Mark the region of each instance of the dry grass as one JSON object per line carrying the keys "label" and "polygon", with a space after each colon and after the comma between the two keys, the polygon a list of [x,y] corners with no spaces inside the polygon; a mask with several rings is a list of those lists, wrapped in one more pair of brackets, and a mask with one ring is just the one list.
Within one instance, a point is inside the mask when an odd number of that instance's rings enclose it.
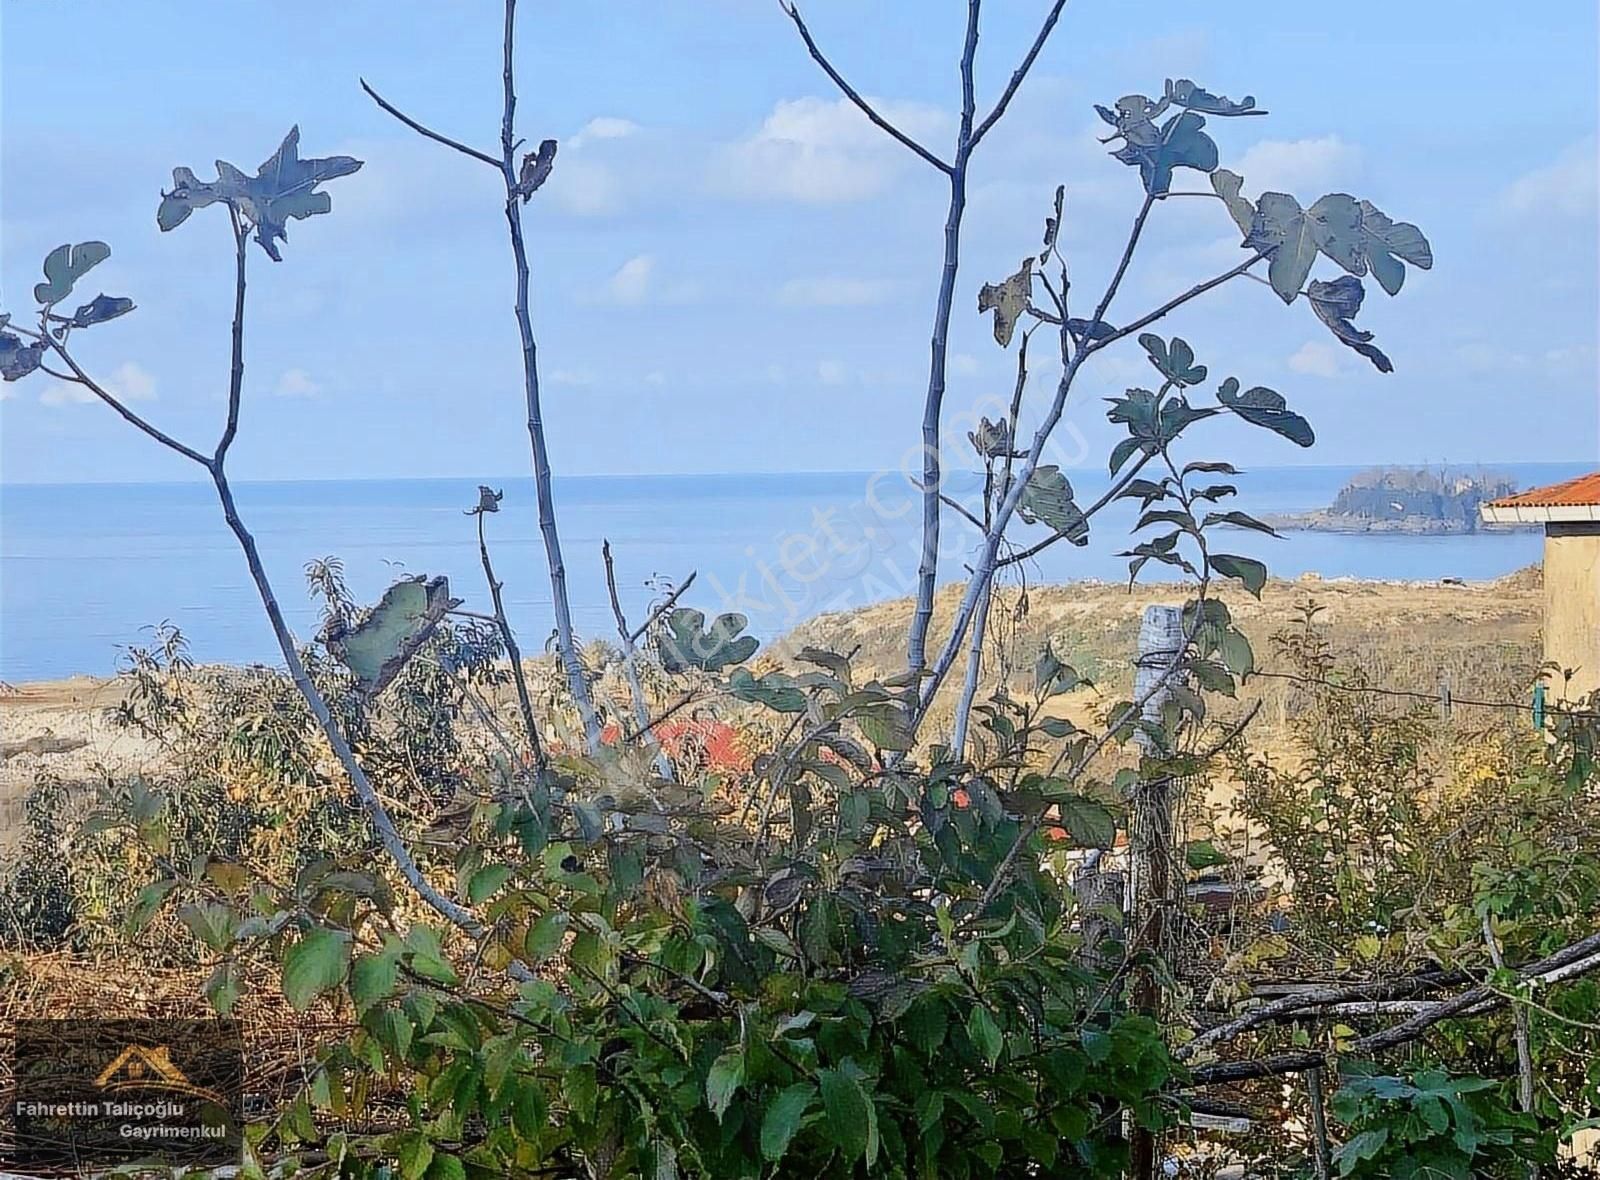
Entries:
{"label": "dry grass", "polygon": [[[141,968],[130,972],[124,964],[61,953],[0,956],[0,1104],[9,1108],[13,1083],[11,1064],[15,1021],[31,1019],[147,1018],[157,1020],[202,1019],[216,1016],[201,990],[210,970],[203,968],[168,970]],[[288,1004],[274,980],[261,977],[245,988],[232,1014],[239,1026],[244,1053],[246,1117],[283,1109],[308,1081],[307,1071],[315,1062],[314,1049],[350,1032],[352,1025],[325,1008],[297,1014]],[[0,1124],[0,1159],[8,1155],[8,1127]]]}
{"label": "dry grass", "polygon": [[[1374,684],[1432,694],[1446,678],[1454,696],[1511,701],[1525,700],[1538,665],[1542,593],[1539,571],[1534,567],[1492,582],[1446,585],[1434,582],[1380,582],[1308,578],[1269,581],[1260,601],[1227,585],[1218,590],[1251,642],[1259,669],[1274,669],[1272,635],[1293,626],[1304,603],[1315,602],[1324,608],[1319,618],[1341,664],[1361,666]],[[985,692],[1003,675],[1018,688],[1027,687],[1035,660],[1045,643],[1096,683],[1100,700],[1109,703],[1130,694],[1139,621],[1147,604],[1184,602],[1187,589],[1177,584],[1135,585],[1083,582],[1028,589],[1006,588],[991,612],[992,640],[985,653]],[[880,674],[891,674],[903,666],[904,634],[912,603],[901,599],[851,612],[819,617],[798,629],[789,641],[847,651],[858,647],[857,664]],[[1260,677],[1243,687],[1241,705],[1263,701],[1255,733],[1265,743],[1281,732],[1295,698],[1292,684]],[[935,732],[948,724],[958,692],[966,654],[941,691],[929,718]],[[935,603],[933,635],[947,634],[962,588],[953,586],[942,589]],[[1067,710],[1074,715],[1092,712],[1094,694],[1078,692]]]}

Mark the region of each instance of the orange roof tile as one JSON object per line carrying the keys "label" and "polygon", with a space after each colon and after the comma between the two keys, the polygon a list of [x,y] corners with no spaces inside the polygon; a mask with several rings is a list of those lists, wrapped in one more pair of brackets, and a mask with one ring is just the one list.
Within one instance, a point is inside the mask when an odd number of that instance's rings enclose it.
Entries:
{"label": "orange roof tile", "polygon": [[1600,506],[1600,470],[1555,484],[1529,490],[1492,501],[1486,506],[1493,508],[1586,506]]}

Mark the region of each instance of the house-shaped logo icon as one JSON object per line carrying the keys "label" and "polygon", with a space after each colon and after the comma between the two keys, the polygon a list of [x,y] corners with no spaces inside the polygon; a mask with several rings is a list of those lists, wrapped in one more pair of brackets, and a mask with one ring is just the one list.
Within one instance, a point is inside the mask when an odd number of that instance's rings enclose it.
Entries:
{"label": "house-shaped logo icon", "polygon": [[168,1046],[150,1046],[129,1044],[101,1070],[94,1080],[96,1086],[109,1092],[132,1090],[159,1090],[184,1094],[221,1103],[221,1097],[212,1091],[195,1085],[172,1060]]}

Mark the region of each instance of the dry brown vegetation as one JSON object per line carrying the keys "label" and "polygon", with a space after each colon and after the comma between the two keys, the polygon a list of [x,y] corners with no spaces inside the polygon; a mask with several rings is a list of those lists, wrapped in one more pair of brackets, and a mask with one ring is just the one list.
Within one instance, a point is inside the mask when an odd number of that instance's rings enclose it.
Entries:
{"label": "dry brown vegetation", "polygon": [[[1432,694],[1445,679],[1455,697],[1517,701],[1525,699],[1539,663],[1541,584],[1536,566],[1494,581],[1462,584],[1303,579],[1269,581],[1260,600],[1226,586],[1213,588],[1250,639],[1259,669],[1274,671],[1271,636],[1293,625],[1305,602],[1324,607],[1319,617],[1340,663],[1361,666],[1372,684]],[[1183,602],[1188,594],[1181,584],[1078,583],[1005,589],[991,614],[991,640],[986,651],[985,686],[993,684],[996,666],[1009,671],[1011,683],[1023,686],[1044,643],[1093,681],[1106,704],[1130,691],[1139,622],[1146,605]],[[858,665],[889,676],[903,666],[904,627],[911,601],[899,599],[850,612],[823,616],[801,627],[790,640],[846,652],[859,646]],[[1263,701],[1251,735],[1258,745],[1280,733],[1295,698],[1293,683],[1261,676],[1245,683],[1240,702]],[[960,683],[945,684],[924,733],[931,738],[949,724]],[[961,588],[946,587],[936,599],[934,632],[948,625]],[[1074,693],[1073,709],[1091,710],[1095,694]]]}

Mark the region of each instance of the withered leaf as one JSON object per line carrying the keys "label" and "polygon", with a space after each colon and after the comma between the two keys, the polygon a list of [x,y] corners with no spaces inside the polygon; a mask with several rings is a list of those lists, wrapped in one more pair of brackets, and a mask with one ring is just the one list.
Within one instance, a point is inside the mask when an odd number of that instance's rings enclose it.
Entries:
{"label": "withered leaf", "polygon": [[999,284],[986,284],[979,290],[978,309],[980,313],[993,310],[993,330],[996,341],[1003,347],[1008,347],[1018,320],[1024,313],[1031,297],[1031,283],[1034,259],[1031,255],[1023,260],[1019,271]]}

